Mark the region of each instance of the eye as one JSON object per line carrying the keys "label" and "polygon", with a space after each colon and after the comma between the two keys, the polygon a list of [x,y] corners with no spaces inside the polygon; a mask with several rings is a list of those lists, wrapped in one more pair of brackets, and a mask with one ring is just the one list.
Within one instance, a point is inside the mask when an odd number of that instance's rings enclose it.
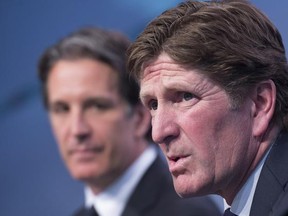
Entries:
{"label": "eye", "polygon": [[151,100],[148,104],[148,108],[151,110],[157,110],[158,106],[158,102],[155,100]]}
{"label": "eye", "polygon": [[85,103],[85,107],[88,108],[92,108],[99,111],[103,111],[111,109],[114,106],[112,102],[108,100],[105,100],[101,99],[103,100],[97,99],[99,100],[94,99],[96,100],[92,99],[94,100],[89,100]]}
{"label": "eye", "polygon": [[106,110],[110,108],[112,106],[110,104],[104,103],[94,103],[90,104],[90,107],[92,107],[99,110]]}
{"label": "eye", "polygon": [[69,106],[67,104],[63,103],[56,103],[49,106],[49,111],[56,114],[67,113],[69,110]]}
{"label": "eye", "polygon": [[102,112],[107,111],[115,107],[115,103],[111,100],[106,98],[93,98],[85,101],[84,105],[85,109],[90,109],[94,110],[98,112]]}
{"label": "eye", "polygon": [[183,95],[183,99],[186,101],[188,101],[194,98],[195,97],[192,93],[186,92],[184,92]]}

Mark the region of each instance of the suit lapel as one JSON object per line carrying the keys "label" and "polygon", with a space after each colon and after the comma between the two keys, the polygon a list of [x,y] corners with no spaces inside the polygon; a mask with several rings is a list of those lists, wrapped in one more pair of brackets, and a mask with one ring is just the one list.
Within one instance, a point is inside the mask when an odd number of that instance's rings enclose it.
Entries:
{"label": "suit lapel", "polygon": [[288,180],[288,156],[287,158],[288,152],[288,137],[287,133],[282,133],[278,138],[272,148],[263,166],[256,189],[254,196],[250,213],[250,216],[269,215],[275,203],[283,191],[286,184]]}

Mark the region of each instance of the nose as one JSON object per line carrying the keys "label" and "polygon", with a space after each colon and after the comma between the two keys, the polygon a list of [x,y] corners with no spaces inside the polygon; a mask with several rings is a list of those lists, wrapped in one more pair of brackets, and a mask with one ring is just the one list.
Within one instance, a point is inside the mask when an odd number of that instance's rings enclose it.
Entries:
{"label": "nose", "polygon": [[71,132],[72,136],[80,143],[86,140],[90,137],[91,133],[91,129],[88,121],[86,120],[84,115],[80,113],[74,113],[73,118],[72,116],[71,126],[70,124]]}
{"label": "nose", "polygon": [[179,136],[179,128],[176,121],[175,115],[172,110],[167,109],[158,107],[158,109],[155,115],[152,119],[152,137],[153,141],[159,144],[162,144],[169,145],[170,142],[178,136]]}

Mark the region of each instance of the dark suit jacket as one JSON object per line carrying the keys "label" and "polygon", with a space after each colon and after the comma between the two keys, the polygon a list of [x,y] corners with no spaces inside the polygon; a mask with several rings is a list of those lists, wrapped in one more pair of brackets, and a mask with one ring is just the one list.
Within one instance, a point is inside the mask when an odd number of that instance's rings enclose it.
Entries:
{"label": "dark suit jacket", "polygon": [[263,166],[256,189],[251,208],[250,216],[281,216],[288,215],[288,188],[287,184],[288,180],[288,133],[283,132],[278,138],[272,148]]}
{"label": "dark suit jacket", "polygon": [[[183,199],[178,196],[175,191],[173,185],[172,179],[166,164],[159,155],[150,167],[146,172],[140,181],[129,199],[127,204],[121,216],[216,216],[221,215],[218,209],[211,199],[206,197]],[[74,216],[85,216],[80,212],[84,209],[80,209]]]}

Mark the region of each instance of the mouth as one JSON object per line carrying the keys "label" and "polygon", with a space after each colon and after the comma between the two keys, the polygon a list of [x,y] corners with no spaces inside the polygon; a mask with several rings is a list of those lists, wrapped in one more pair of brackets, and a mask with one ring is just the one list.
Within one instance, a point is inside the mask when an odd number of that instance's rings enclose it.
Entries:
{"label": "mouth", "polygon": [[185,165],[187,164],[189,157],[189,155],[181,155],[177,156],[176,155],[172,156],[167,156],[168,166],[169,164],[169,169],[172,174],[181,173],[185,169]]}
{"label": "mouth", "polygon": [[103,147],[98,146],[100,147],[83,148],[75,148],[70,150],[69,153],[72,156],[82,161],[94,159],[98,155],[104,151],[104,147],[102,146]]}
{"label": "mouth", "polygon": [[172,162],[177,162],[182,159],[186,158],[190,155],[167,155],[168,160]]}
{"label": "mouth", "polygon": [[169,156],[171,157],[167,157],[169,161],[174,162],[176,162],[183,157],[179,156]]}

